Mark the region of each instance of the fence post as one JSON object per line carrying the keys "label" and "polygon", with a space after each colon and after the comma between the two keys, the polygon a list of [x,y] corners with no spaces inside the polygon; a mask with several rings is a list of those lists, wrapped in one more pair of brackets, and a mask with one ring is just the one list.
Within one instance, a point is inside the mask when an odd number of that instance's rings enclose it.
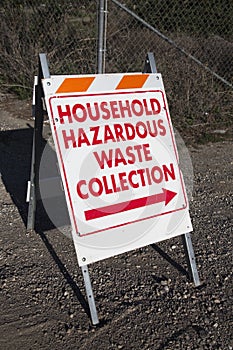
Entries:
{"label": "fence post", "polygon": [[102,74],[103,72],[103,66],[105,50],[104,45],[105,47],[104,43],[106,42],[105,37],[106,33],[105,32],[105,24],[106,14],[107,0],[99,0],[98,20],[98,45],[97,64],[97,70],[98,74]]}

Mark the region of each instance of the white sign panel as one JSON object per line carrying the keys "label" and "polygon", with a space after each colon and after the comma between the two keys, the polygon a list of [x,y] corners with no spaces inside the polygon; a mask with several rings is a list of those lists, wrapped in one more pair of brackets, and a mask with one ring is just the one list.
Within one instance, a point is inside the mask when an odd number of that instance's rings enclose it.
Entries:
{"label": "white sign panel", "polygon": [[83,76],[54,76],[43,81],[45,97],[65,191],[73,232],[73,237],[80,265],[85,265],[89,263],[181,234],[192,230],[188,209],[188,204],[182,176],[180,169],[173,131],[161,76],[160,74],[113,74],[109,75]]}

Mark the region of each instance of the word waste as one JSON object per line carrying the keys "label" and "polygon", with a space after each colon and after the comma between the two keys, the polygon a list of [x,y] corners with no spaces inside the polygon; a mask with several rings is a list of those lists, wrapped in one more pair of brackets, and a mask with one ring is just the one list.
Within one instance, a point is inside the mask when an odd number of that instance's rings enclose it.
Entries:
{"label": "word waste", "polygon": [[[62,104],[57,104],[57,115],[56,122],[59,122],[59,129],[62,136],[63,146],[66,150],[77,148],[83,148],[100,145],[104,145],[102,149],[98,147],[97,151],[95,147],[92,150],[93,161],[95,161],[100,171],[103,170],[102,175],[78,180],[76,187],[76,192],[79,197],[84,200],[92,197],[98,197],[104,194],[106,195],[122,191],[126,191],[177,179],[174,163],[156,165],[153,159],[150,147],[151,146],[148,140],[166,136],[169,131],[168,129],[169,125],[167,120],[161,112],[163,110],[159,99],[155,98],[146,98],[140,99],[132,99],[88,102],[84,103]],[[139,163],[143,165],[139,169]],[[132,144],[128,145],[131,140]],[[104,172],[107,168],[108,172]]]}

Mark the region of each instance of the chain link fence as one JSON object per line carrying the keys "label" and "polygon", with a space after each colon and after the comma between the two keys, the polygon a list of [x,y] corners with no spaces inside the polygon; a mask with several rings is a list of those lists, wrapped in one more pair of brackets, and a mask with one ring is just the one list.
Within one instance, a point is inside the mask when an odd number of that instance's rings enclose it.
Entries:
{"label": "chain link fence", "polygon": [[91,73],[95,72],[96,68],[97,21],[97,1],[89,0],[71,0],[67,1],[63,0],[54,1],[50,0],[39,1],[35,0],[3,0],[1,3],[1,22],[0,26],[1,30],[0,49],[1,59],[0,63],[1,83],[2,87],[7,88],[23,96],[30,93],[33,82],[33,76],[37,74],[38,58],[38,53],[45,52],[48,54],[48,58],[50,65],[51,74],[76,73],[76,74]]}
{"label": "chain link fence", "polygon": [[[106,61],[106,71],[118,71],[124,69],[128,71],[139,71],[144,67],[142,63],[148,51],[154,53],[158,71],[162,74],[167,94],[174,125],[183,130],[188,129],[190,134],[199,134],[201,138],[206,136],[208,129],[217,130],[224,124],[225,128],[219,132],[226,131],[232,119],[233,93],[233,2],[225,1],[187,1],[173,0],[169,1],[155,0],[121,1],[113,0],[108,2]],[[216,134],[212,134],[212,138],[216,138]]]}
{"label": "chain link fence", "polygon": [[[105,0],[104,72],[142,71],[147,52],[153,52],[155,56],[158,72],[162,73],[172,116],[175,126],[201,132],[202,126],[219,128],[220,123],[227,130],[232,118],[233,56],[233,2],[225,0],[205,0],[193,1],[169,0],[165,1],[159,0]],[[1,59],[0,64],[1,86],[23,95],[30,93],[34,75],[37,74],[37,56],[39,52],[47,52],[51,74],[80,74],[97,72],[98,34],[98,14],[99,0],[59,0],[55,1],[47,0],[40,2],[34,0],[3,0],[1,8],[1,34],[0,45]]]}

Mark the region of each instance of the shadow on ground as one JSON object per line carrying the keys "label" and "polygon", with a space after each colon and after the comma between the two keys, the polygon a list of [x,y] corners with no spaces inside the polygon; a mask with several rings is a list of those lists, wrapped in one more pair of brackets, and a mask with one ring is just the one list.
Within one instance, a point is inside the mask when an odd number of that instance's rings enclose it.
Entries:
{"label": "shadow on ground", "polygon": [[[33,133],[33,129],[28,123],[28,128],[22,129],[2,131],[0,133],[0,171],[3,182],[7,191],[10,195],[19,212],[26,228],[27,227],[28,205],[26,201],[28,182],[30,180],[31,168],[32,147]],[[42,200],[38,200],[37,205],[35,227],[36,231],[48,231],[58,226],[69,225],[69,219],[64,194],[61,188],[60,192],[53,196]],[[48,144],[45,139],[42,139],[42,150],[46,148],[47,155],[43,163],[43,168],[40,172],[40,180],[44,184],[43,191],[46,192],[46,184],[45,174],[50,178],[58,178],[59,174],[57,168],[57,158],[55,152]],[[50,217],[47,213],[49,207],[54,208]],[[48,181],[47,186],[50,186],[50,182]],[[59,225],[54,226],[54,222]],[[48,164],[44,164],[46,160]],[[38,194],[40,197],[40,190]]]}
{"label": "shadow on ground", "polygon": [[[32,143],[33,139],[33,128],[28,124],[28,128],[22,129],[2,131],[0,133],[0,170],[2,181],[13,202],[16,206],[19,212],[25,227],[27,227],[28,207],[28,203],[26,202],[27,192],[27,187],[31,172]],[[63,263],[47,237],[48,231],[55,228],[54,224],[49,218],[41,200],[40,199],[37,203],[35,230],[40,237],[68,284],[70,285],[76,296],[86,313],[90,316],[88,305],[79,288]],[[69,224],[67,211],[64,194],[62,191],[54,197],[46,199],[46,205],[50,205],[57,208],[56,213],[57,211],[58,218],[64,218],[59,222],[62,224]],[[52,171],[43,173],[40,175],[48,174],[51,178],[59,176],[57,170],[56,161],[57,161],[55,152],[47,143],[45,139],[42,140],[42,148],[46,147],[50,163],[48,168]],[[61,210],[64,215],[59,215]]]}

